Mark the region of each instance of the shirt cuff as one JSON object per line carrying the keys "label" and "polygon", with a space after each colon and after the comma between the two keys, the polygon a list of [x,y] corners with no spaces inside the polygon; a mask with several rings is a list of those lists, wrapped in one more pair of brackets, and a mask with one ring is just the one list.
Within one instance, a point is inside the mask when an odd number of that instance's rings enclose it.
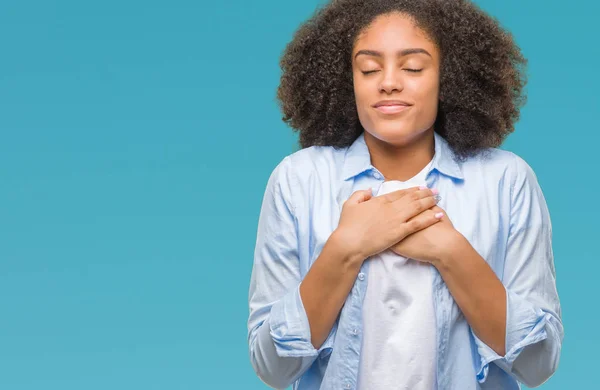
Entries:
{"label": "shirt cuff", "polygon": [[543,311],[518,295],[507,290],[507,313],[506,336],[506,354],[503,356],[498,355],[495,351],[476,336],[472,330],[471,331],[474,337],[480,359],[479,365],[476,369],[478,382],[483,383],[487,378],[489,368],[489,364],[493,362],[509,374],[512,370],[512,367],[514,362],[525,347],[540,342],[548,337],[546,329],[547,318]]}
{"label": "shirt cuff", "polygon": [[272,306],[270,314],[270,333],[274,343],[277,354],[281,357],[317,357],[321,351],[332,347],[334,328],[327,339],[318,350],[312,345],[310,327],[307,315],[301,299],[298,285]]}

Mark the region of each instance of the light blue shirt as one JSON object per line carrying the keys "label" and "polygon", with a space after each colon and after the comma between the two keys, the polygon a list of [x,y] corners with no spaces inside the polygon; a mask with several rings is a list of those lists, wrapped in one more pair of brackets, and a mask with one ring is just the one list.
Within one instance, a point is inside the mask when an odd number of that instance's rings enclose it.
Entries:
{"label": "light blue shirt", "polygon": [[[437,390],[520,389],[519,381],[532,388],[546,381],[555,371],[558,365],[564,332],[556,286],[552,247],[552,227],[546,203],[534,172],[523,159],[508,151],[492,149],[463,161],[456,161],[447,142],[436,132],[434,157],[426,178],[429,188],[438,188],[443,199],[439,203],[455,226],[492,268],[505,287],[507,300],[506,355],[500,356],[474,334],[436,268],[432,266],[437,348]],[[367,287],[369,259],[364,262],[338,318],[324,344],[317,349],[312,345],[308,319],[299,294],[299,285],[337,225],[343,203],[354,191],[372,188],[376,191],[383,181],[383,176],[372,164],[363,133],[350,147],[337,149],[329,146],[313,146],[286,156],[274,169],[268,181],[260,212],[249,295],[248,341],[251,364],[259,377],[273,388],[285,388],[293,384],[294,390],[323,389],[356,389],[362,337],[362,305]]]}

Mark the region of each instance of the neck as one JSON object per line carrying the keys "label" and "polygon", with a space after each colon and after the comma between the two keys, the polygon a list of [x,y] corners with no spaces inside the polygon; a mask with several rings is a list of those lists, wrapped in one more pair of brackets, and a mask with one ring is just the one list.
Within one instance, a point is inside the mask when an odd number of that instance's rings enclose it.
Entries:
{"label": "neck", "polygon": [[364,134],[365,142],[369,150],[371,157],[371,164],[383,174],[386,180],[396,180],[405,181],[410,179],[420,172],[433,158],[435,149],[435,142],[433,127],[428,130],[409,140],[400,144],[390,144],[375,137],[365,130]]}

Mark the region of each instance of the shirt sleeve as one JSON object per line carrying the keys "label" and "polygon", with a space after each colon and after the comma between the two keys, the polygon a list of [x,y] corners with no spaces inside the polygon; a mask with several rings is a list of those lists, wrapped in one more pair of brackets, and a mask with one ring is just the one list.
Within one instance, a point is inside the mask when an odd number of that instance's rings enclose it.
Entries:
{"label": "shirt sleeve", "polygon": [[536,177],[530,166],[521,158],[515,154],[511,192],[511,209],[509,235],[507,243],[504,271],[501,279],[506,290],[507,306],[506,341],[506,355],[500,356],[473,333],[480,359],[477,376],[480,383],[486,380],[490,363],[494,363],[506,372],[529,387],[536,387],[548,380],[557,369],[564,335],[559,298],[557,293],[552,246],[552,229],[548,208]]}
{"label": "shirt sleeve", "polygon": [[300,277],[297,222],[294,213],[293,192],[296,185],[291,167],[290,156],[287,156],[274,170],[269,178],[263,199],[259,218],[256,243],[249,292],[248,340],[251,363],[259,378],[268,385],[275,388],[286,388],[302,375],[314,361],[321,350],[330,347],[331,337],[318,350],[313,347],[308,319],[299,293]]}

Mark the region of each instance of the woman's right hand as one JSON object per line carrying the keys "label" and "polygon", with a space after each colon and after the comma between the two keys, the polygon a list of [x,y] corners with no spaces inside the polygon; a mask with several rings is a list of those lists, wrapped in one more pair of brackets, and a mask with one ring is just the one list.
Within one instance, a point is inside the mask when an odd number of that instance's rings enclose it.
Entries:
{"label": "woman's right hand", "polygon": [[360,190],[353,193],[343,204],[339,224],[334,233],[339,245],[345,251],[347,255],[362,261],[389,248],[411,234],[428,227],[440,221],[433,213],[425,212],[437,204],[434,191],[423,187],[414,187],[406,189],[394,191],[374,198],[370,190]]}

